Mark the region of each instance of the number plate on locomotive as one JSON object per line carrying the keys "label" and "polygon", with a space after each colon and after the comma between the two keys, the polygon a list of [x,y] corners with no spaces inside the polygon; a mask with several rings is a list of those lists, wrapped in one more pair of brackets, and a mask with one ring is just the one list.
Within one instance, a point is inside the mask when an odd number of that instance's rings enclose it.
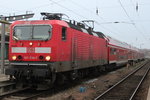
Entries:
{"label": "number plate on locomotive", "polygon": [[27,47],[27,53],[35,53],[35,48],[33,47]]}

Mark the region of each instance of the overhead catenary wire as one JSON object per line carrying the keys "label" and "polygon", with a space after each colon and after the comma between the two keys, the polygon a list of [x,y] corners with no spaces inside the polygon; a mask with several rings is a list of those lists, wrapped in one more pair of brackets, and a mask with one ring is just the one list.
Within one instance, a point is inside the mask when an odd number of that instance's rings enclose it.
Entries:
{"label": "overhead catenary wire", "polygon": [[128,14],[126,10],[120,0],[118,0],[120,5],[124,11],[129,20],[133,23],[133,21]]}
{"label": "overhead catenary wire", "polygon": [[[19,11],[13,8],[11,8],[5,5],[0,4],[1,8],[9,9],[10,11],[10,9],[14,11]],[[5,14],[9,14],[11,13],[7,13],[5,10],[5,12],[1,12],[1,13]]]}
{"label": "overhead catenary wire", "polygon": [[[132,0],[130,0],[133,5],[134,8],[136,12],[136,14],[139,20],[140,18],[141,20],[139,13],[139,3],[137,1],[135,6],[134,3]],[[145,30],[144,26],[140,23],[139,25],[140,25],[144,33],[146,33]],[[144,37],[146,37],[145,34],[144,35],[143,33]],[[138,7],[137,8],[137,6],[138,6]]]}
{"label": "overhead catenary wire", "polygon": [[[92,10],[85,7],[77,3],[72,0],[68,0],[74,4],[77,4],[75,5],[83,9],[88,12],[95,14]],[[104,20],[104,18],[98,15],[96,15],[100,17],[100,19]]]}
{"label": "overhead catenary wire", "polygon": [[[71,0],[67,1],[70,2],[74,1],[73,2],[73,4],[76,6],[83,8],[85,11],[90,12],[91,12],[91,15],[93,13],[98,22],[98,24],[96,21],[96,24],[100,26],[104,29],[108,31],[111,31],[109,32],[116,35],[120,35],[121,36],[121,34],[120,34],[121,32],[118,32],[117,29],[109,29],[110,26],[105,27],[107,26],[101,24],[99,19],[96,18],[99,18],[105,22],[107,21],[102,17],[101,18],[100,13],[97,15],[96,16],[95,10],[93,10],[86,6],[78,3],[78,2]],[[90,19],[88,18],[81,13],[81,14],[78,12],[74,10],[72,9],[74,8],[68,8],[67,6],[60,3],[61,1],[64,2],[64,0],[56,0],[58,1],[54,0],[56,1],[52,0],[53,1],[51,3],[43,4],[45,5],[40,5],[36,7],[30,8],[31,9],[38,9],[43,7],[52,6],[50,5],[55,4],[62,8],[66,9],[68,11],[73,13],[74,14],[75,14],[80,17],[86,19]],[[126,7],[130,5],[125,5]],[[131,19],[133,22],[135,21]],[[99,6],[97,5],[96,5],[97,7]],[[27,10],[28,9],[24,10],[27,11]],[[52,1],[50,0],[48,0],[50,1]],[[21,10],[20,12],[22,12]],[[138,30],[137,28],[136,30]]]}
{"label": "overhead catenary wire", "polygon": [[[26,11],[31,11],[32,12],[33,9],[35,10],[35,9],[37,10],[37,9],[39,9],[44,7],[47,7],[53,5],[54,3],[49,4],[49,3],[43,4],[42,5],[39,5],[34,7],[31,7],[32,8],[24,9],[24,10],[17,10],[14,12],[14,15],[15,13],[26,12]],[[61,2],[62,0],[59,0],[54,2]],[[8,13],[10,15],[10,13]],[[64,1],[64,0],[63,0]]]}
{"label": "overhead catenary wire", "polygon": [[110,29],[103,26],[102,25],[102,24],[96,21],[94,22],[106,30],[111,32],[112,33],[116,35],[117,35],[119,34],[111,30]]}
{"label": "overhead catenary wire", "polygon": [[[38,9],[43,7],[46,7],[54,4],[58,5],[58,6],[63,8],[71,12],[74,14],[78,15],[80,17],[84,18],[84,19],[90,19],[83,16],[74,11],[74,10],[72,10],[60,4],[60,3],[62,0],[54,1],[54,0],[48,0],[51,1],[52,3],[50,3],[50,4],[48,3],[49,4],[39,5],[40,6],[32,7],[32,8],[30,8],[30,9]],[[92,13],[96,15],[92,10],[80,5],[79,4],[71,0],[70,1],[73,2],[73,4],[76,4],[79,7],[83,9],[88,12],[90,11]],[[119,34],[117,32],[112,32],[112,30],[111,29],[107,28],[105,26],[100,25],[100,23],[98,24],[98,23],[95,24],[99,25],[104,28],[102,28],[108,31],[109,29],[110,33],[115,34],[117,37]],[[97,17],[104,21],[104,22],[107,22],[104,20],[104,18],[102,18],[101,16],[97,15]],[[23,10],[19,11],[18,12],[23,12]],[[25,10],[24,11],[27,11],[27,9]],[[29,9],[28,9],[29,10]],[[17,12],[16,12],[17,13]]]}
{"label": "overhead catenary wire", "polygon": [[63,8],[68,10],[68,11],[72,12],[80,17],[87,19],[87,18],[77,13],[73,10],[69,9],[66,7],[52,0],[48,0],[58,5]]}
{"label": "overhead catenary wire", "polygon": [[[107,23],[105,19],[103,17],[99,16],[99,13],[98,15],[90,9],[87,8],[79,4],[72,0],[70,0],[72,3],[81,8],[88,12],[93,13],[95,15],[97,15],[97,19],[98,17],[101,21],[102,20]],[[96,24],[100,26],[104,29],[108,31],[109,29],[110,33],[111,33],[117,36],[121,34],[118,34],[118,32],[115,32],[108,28],[104,26],[100,23],[99,22],[94,20]],[[97,2],[96,3],[97,5]]]}
{"label": "overhead catenary wire", "polygon": [[[81,17],[85,19],[89,19],[85,17],[75,12],[75,11],[68,8],[60,4],[59,4],[62,0],[55,1],[53,0],[48,0],[53,2],[51,4],[47,4],[41,5],[34,7],[28,9],[28,10],[31,9],[38,9],[44,7],[50,6],[51,5],[56,4],[61,7],[73,13],[74,14],[79,15],[77,16]],[[71,0],[74,4],[78,5],[78,7],[81,7],[88,12],[90,11],[91,13],[95,14],[92,10],[87,8],[83,6],[81,6],[77,3]],[[105,29],[106,30],[108,30],[111,31],[109,32],[116,35],[118,33],[114,32],[112,33],[113,32],[109,29],[99,24],[99,25]],[[14,13],[24,12],[22,11],[27,11],[27,9],[23,10],[19,10],[21,11],[17,10],[18,11]],[[99,17],[101,20],[105,20],[100,16]],[[98,24],[97,22],[96,24]]]}
{"label": "overhead catenary wire", "polygon": [[[133,20],[131,19],[126,10],[122,4],[120,0],[120,3],[121,5],[124,10],[124,11],[128,17],[131,23],[133,23],[135,24],[132,24],[135,28],[137,31],[137,32],[142,34],[142,32],[138,29]],[[112,31],[107,28],[103,26],[98,22],[95,23],[99,25],[102,27],[107,30],[108,30],[112,33],[115,33],[116,36],[116,32]],[[74,2],[72,0],[70,1],[76,4],[76,5],[84,9],[89,11],[91,10],[88,10],[88,9],[84,7],[79,5],[78,3]],[[145,38],[144,33],[142,36]],[[100,19],[105,20],[103,18]],[[132,4],[133,4],[133,3],[132,2]],[[91,12],[92,12],[93,11],[91,11]],[[98,15],[98,14],[97,13],[97,15]]]}
{"label": "overhead catenary wire", "polygon": [[140,35],[142,35],[146,40],[146,38],[142,32],[137,28],[136,24],[130,17],[123,5],[121,1],[122,0],[118,0],[119,3],[126,15],[131,23],[135,23],[133,24],[132,24]]}
{"label": "overhead catenary wire", "polygon": [[[70,9],[60,4],[59,3],[52,0],[48,0],[50,1],[55,4],[56,4],[61,7],[79,16],[80,17],[84,18],[85,19],[89,19],[81,15]],[[110,32],[111,33],[117,35],[115,34],[120,35],[115,32],[113,32],[113,31],[101,25],[100,23],[96,22],[96,24],[97,24],[104,28],[104,29],[108,31],[109,30]],[[81,8],[85,9],[89,11],[89,10],[84,7]],[[80,5],[76,3],[78,6]],[[74,1],[74,3],[75,3],[75,2]],[[95,13],[94,12],[94,14],[95,14]],[[104,19],[103,18],[103,20],[104,20]]]}

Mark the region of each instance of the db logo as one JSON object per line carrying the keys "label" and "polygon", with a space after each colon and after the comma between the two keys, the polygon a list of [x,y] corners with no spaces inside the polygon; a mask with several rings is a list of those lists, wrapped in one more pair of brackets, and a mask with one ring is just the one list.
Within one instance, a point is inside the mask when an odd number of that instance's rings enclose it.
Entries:
{"label": "db logo", "polygon": [[28,47],[27,49],[27,53],[35,53],[35,48],[32,47]]}

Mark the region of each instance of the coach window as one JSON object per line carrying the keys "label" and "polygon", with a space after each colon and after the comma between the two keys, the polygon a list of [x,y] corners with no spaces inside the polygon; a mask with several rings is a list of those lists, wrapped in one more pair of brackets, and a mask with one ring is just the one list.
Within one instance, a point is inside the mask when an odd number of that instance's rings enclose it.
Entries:
{"label": "coach window", "polygon": [[67,33],[66,35],[67,32],[66,31],[67,28],[66,27],[62,27],[62,40],[66,40]]}
{"label": "coach window", "polygon": [[110,54],[113,54],[113,48],[110,48]]}
{"label": "coach window", "polygon": [[116,51],[118,51],[114,48],[110,48],[110,52],[112,55],[116,55]]}

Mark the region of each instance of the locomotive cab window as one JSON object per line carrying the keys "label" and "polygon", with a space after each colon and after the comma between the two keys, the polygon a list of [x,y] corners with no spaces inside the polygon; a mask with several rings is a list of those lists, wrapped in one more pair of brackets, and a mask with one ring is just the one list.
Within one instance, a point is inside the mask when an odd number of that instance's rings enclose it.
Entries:
{"label": "locomotive cab window", "polygon": [[51,36],[51,26],[49,25],[23,25],[21,26],[15,26],[14,29],[13,38],[16,40],[48,40]]}
{"label": "locomotive cab window", "polygon": [[66,27],[62,27],[62,40],[66,40],[67,35],[67,31],[66,33],[67,28]]}

